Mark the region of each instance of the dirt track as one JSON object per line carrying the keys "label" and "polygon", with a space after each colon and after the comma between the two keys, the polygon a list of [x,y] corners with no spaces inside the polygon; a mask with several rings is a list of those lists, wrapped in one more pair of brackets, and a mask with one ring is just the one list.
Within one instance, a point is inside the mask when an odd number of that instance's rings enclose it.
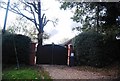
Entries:
{"label": "dirt track", "polygon": [[72,67],[57,65],[39,65],[42,66],[44,69],[45,70],[48,72],[49,72],[49,73],[53,80],[54,79],[109,79],[112,77],[108,76],[104,76],[97,72],[82,71],[77,69],[77,67]]}

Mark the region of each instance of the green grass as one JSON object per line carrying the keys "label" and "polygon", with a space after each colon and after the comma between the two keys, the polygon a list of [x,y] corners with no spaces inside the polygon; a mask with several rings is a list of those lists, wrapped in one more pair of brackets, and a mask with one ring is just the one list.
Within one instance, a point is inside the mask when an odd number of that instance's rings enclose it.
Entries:
{"label": "green grass", "polygon": [[43,75],[41,75],[42,77],[42,79],[51,79],[51,77],[50,77],[48,72],[47,72],[42,68],[40,68],[39,73]]}
{"label": "green grass", "polygon": [[9,79],[13,79],[18,80],[22,79],[22,81],[25,80],[25,81],[28,80],[32,80],[39,81],[41,79],[46,79],[51,80],[51,78],[48,73],[43,70],[44,69],[39,69],[35,67],[30,67],[26,66],[28,67],[21,67],[18,69],[14,68],[16,67],[11,67],[3,70],[2,77],[3,80]]}

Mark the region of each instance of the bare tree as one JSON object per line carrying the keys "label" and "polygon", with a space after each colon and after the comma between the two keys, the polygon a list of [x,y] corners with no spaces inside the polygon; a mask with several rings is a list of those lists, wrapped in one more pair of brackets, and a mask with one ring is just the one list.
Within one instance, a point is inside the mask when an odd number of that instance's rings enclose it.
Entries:
{"label": "bare tree", "polygon": [[[9,10],[10,11],[16,14],[20,15],[33,23],[34,23],[35,26],[38,31],[38,44],[41,45],[42,45],[43,35],[44,30],[43,30],[46,25],[48,22],[52,22],[54,26],[57,24],[57,18],[55,21],[47,19],[45,15],[45,13],[41,14],[41,0],[33,0],[28,2],[27,0],[19,0],[15,2],[11,4],[10,3]],[[1,3],[0,1],[1,6],[0,4],[0,7],[6,9],[6,7],[7,3],[2,1]]]}

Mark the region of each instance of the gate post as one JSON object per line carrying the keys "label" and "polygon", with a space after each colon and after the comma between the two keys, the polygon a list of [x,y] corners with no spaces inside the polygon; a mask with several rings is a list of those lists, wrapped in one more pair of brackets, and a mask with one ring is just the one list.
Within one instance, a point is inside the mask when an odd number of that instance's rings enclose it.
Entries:
{"label": "gate post", "polygon": [[69,67],[70,63],[70,51],[71,53],[70,46],[72,44],[69,44],[68,47],[68,53],[67,64]]}
{"label": "gate post", "polygon": [[70,66],[74,66],[74,54],[73,47],[70,43],[68,46],[68,56],[67,65]]}
{"label": "gate post", "polygon": [[29,59],[29,64],[31,65],[35,65],[35,53],[36,43],[31,43],[31,51]]}

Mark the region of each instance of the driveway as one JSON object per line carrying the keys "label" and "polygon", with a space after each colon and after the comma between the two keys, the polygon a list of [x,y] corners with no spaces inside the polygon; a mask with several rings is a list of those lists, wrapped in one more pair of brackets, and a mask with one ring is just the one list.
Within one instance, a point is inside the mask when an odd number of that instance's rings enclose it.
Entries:
{"label": "driveway", "polygon": [[45,71],[49,72],[49,73],[53,80],[54,79],[109,79],[112,77],[108,76],[104,76],[97,72],[83,71],[79,70],[78,67],[71,67],[63,65],[38,65],[41,66],[43,68],[44,68]]}

